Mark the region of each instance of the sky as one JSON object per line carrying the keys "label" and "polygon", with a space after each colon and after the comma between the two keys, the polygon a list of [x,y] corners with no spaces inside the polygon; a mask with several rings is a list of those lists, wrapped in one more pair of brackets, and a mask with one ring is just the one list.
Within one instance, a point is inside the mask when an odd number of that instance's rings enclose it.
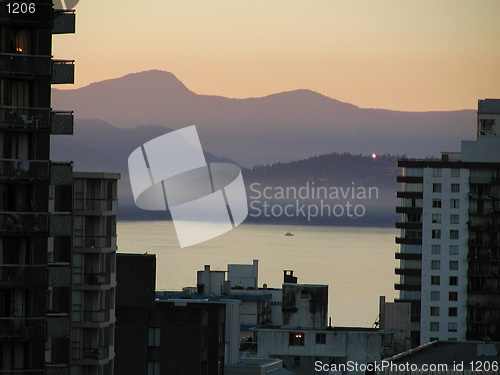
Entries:
{"label": "sky", "polygon": [[148,1],[116,0],[82,0],[77,6],[77,34],[54,36],[53,54],[55,58],[76,59],[75,85],[57,87],[64,89],[82,87],[91,83],[151,69],[158,69],[172,72],[190,89],[199,94],[217,95],[235,98],[259,97],[279,92],[300,89],[310,89],[335,99],[362,107],[412,111],[476,109],[478,99],[500,98],[500,0],[310,0],[152,0]]}

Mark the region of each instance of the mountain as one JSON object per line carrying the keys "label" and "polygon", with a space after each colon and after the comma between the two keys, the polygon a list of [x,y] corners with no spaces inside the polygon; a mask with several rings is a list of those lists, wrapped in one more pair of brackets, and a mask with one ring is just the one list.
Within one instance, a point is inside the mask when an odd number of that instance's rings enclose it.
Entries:
{"label": "mountain", "polygon": [[[438,112],[408,112],[360,108],[352,104],[344,103],[309,90],[301,90],[279,93],[260,98],[232,99],[218,96],[200,95],[191,91],[171,73],[153,70],[95,83],[88,86],[72,90],[53,90],[53,108],[58,109],[74,109],[77,119],[99,119],[123,130],[146,124],[157,124],[173,130],[195,124],[198,130],[203,147],[218,155],[228,157],[246,166],[304,159],[310,156],[338,152],[390,154],[405,154],[411,157],[423,157],[459,149],[461,140],[475,138],[475,111],[469,110]],[[147,132],[130,132],[129,137],[150,134]],[[142,141],[147,137],[139,136]]]}
{"label": "mountain", "polygon": [[[392,225],[395,219],[394,208],[396,201],[394,192],[397,188],[395,177],[398,173],[395,156],[381,155],[375,158],[345,153],[330,153],[301,160],[242,168],[251,215],[247,218],[247,222],[265,223],[297,223],[321,225]],[[73,161],[75,171],[99,171],[117,172],[123,174],[118,187],[121,219],[137,220],[168,219],[168,214],[164,212],[145,211],[137,208],[133,200],[128,173],[128,157],[131,152],[144,143],[169,131],[165,127],[157,125],[138,126],[134,128],[120,129],[100,120],[77,120],[74,136],[58,136],[52,138],[51,160]],[[368,188],[375,187],[378,194],[370,199],[360,199],[351,195],[334,197],[330,195],[321,197],[311,195],[306,197],[300,192],[299,205],[340,205],[345,206],[349,201],[353,204],[362,204],[366,210],[366,214],[361,217],[349,217],[345,215],[338,217],[320,215],[309,219],[299,214],[289,218],[285,215],[252,215],[265,204],[284,207],[289,204],[297,205],[297,197],[293,196],[293,192],[311,191],[319,189],[350,189],[354,187]],[[220,162],[235,163],[234,161],[205,152],[207,162]],[[280,189],[288,189],[288,196],[280,196]],[[261,194],[267,188],[266,192],[274,192],[266,198]]]}

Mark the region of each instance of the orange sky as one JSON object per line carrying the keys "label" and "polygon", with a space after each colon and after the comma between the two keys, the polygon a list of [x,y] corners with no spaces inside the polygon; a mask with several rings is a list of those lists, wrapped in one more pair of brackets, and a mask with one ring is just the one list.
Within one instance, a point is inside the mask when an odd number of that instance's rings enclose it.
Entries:
{"label": "orange sky", "polygon": [[83,0],[77,6],[77,35],[59,35],[54,37],[54,57],[77,60],[76,85],[59,88],[81,87],[93,82],[150,69],[159,69],[172,72],[189,88],[198,93],[241,98],[261,96],[300,88],[311,89],[336,99],[365,107],[418,111],[475,108],[479,98],[500,98],[500,0],[364,0],[152,0],[145,2],[126,0]]}

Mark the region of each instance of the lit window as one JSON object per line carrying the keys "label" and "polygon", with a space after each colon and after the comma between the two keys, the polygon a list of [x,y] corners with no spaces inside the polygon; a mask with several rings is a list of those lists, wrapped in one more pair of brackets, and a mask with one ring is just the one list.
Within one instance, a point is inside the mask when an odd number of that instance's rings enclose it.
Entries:
{"label": "lit window", "polygon": [[289,335],[289,345],[292,346],[304,346],[304,341],[305,343],[304,337],[304,333],[302,332],[291,332]]}

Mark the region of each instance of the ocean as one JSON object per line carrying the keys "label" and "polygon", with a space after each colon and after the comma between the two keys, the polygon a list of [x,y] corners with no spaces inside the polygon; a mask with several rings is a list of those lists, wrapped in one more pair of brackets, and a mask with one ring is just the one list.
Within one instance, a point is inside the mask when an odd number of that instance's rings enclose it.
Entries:
{"label": "ocean", "polygon": [[[268,287],[279,288],[283,280],[283,270],[291,268],[301,284],[327,284],[329,288],[329,315],[334,326],[356,326],[371,327],[377,318],[379,296],[386,295],[388,302],[398,297],[393,284],[399,280],[393,269],[399,265],[393,256],[398,248],[394,241],[398,231],[392,228],[277,225],[244,224],[223,235],[209,241],[186,248],[180,249],[172,222],[158,221],[122,221],[118,223],[118,252],[156,254],[156,290],[179,290],[183,287],[196,286],[196,272],[203,269],[204,265],[211,265],[211,270],[227,270],[227,264],[251,264],[254,259],[259,260],[259,287],[266,283]],[[284,236],[289,230],[295,236]]]}

